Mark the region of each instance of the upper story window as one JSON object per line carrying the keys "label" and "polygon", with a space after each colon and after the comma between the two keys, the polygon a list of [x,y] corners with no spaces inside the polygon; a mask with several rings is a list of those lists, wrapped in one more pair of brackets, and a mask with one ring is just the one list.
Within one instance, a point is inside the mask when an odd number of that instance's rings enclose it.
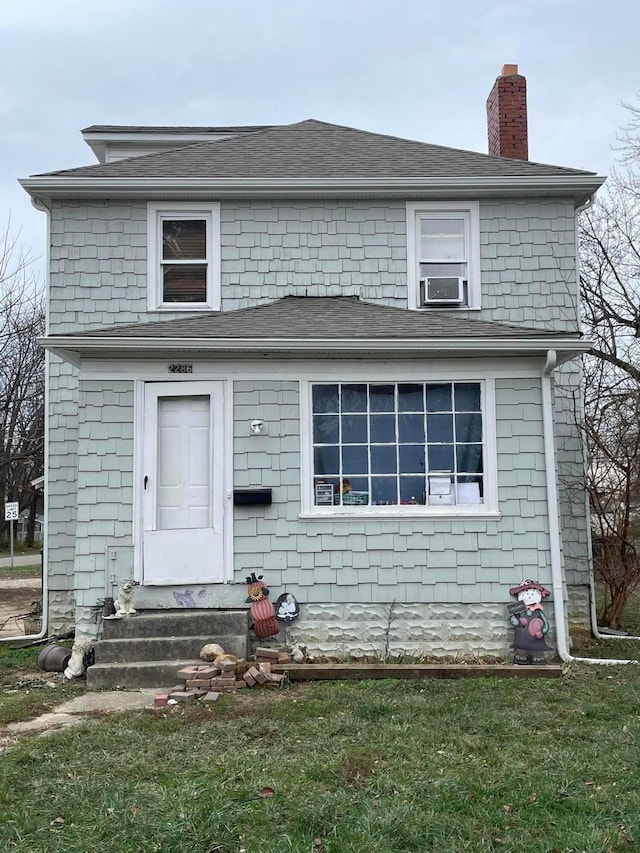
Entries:
{"label": "upper story window", "polygon": [[479,210],[476,202],[456,203],[455,202],[407,203],[408,271],[408,308],[440,309],[480,308]]}
{"label": "upper story window", "polygon": [[149,310],[165,309],[174,310],[220,309],[220,207],[218,203],[148,203],[148,262]]}

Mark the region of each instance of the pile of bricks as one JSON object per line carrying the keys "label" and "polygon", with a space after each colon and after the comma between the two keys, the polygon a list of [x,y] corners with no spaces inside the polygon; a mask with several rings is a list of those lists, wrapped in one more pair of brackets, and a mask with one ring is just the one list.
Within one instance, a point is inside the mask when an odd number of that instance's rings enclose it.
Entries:
{"label": "pile of bricks", "polygon": [[291,663],[291,657],[287,652],[275,648],[265,647],[259,647],[256,649],[255,658],[256,662],[267,662],[281,664]]}
{"label": "pile of bricks", "polygon": [[255,663],[250,666],[244,673],[242,677],[248,687],[274,686],[279,686],[285,675],[271,672],[271,667],[275,664],[291,662],[289,655],[276,649],[266,648],[257,648],[255,656]]}
{"label": "pile of bricks", "polygon": [[288,663],[292,660],[289,655],[276,649],[257,648],[254,662],[249,662],[244,659],[238,659],[233,668],[222,669],[214,664],[192,664],[178,671],[178,677],[184,680],[184,687],[177,687],[172,691],[157,695],[154,700],[155,707],[163,707],[171,702],[192,702],[200,699],[205,703],[212,703],[217,701],[222,693],[234,693],[239,689],[248,687],[279,686],[285,676],[271,671],[272,665]]}

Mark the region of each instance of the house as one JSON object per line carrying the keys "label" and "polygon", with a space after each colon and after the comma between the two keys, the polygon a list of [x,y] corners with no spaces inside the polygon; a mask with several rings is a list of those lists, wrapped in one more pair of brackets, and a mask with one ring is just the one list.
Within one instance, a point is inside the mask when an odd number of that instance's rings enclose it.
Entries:
{"label": "house", "polygon": [[93,607],[127,576],[137,579],[137,609],[245,609],[247,575],[262,574],[273,598],[291,592],[300,604],[300,616],[288,630],[312,652],[338,654],[508,655],[512,632],[505,614],[510,587],[532,577],[554,591],[548,611],[553,627],[589,625],[589,535],[580,443],[574,424],[574,398],[580,382],[579,358],[590,346],[580,335],[576,275],[576,215],[603,182],[596,174],[527,160],[526,85],[516,66],[505,66],[488,100],[489,155],[470,152],[309,120],[283,126],[211,127],[91,126],[82,132],[99,163],[27,178],[21,183],[49,220],[47,421],[46,556],[50,626],[96,633]]}
{"label": "house", "polygon": [[[23,510],[19,515],[16,527],[16,539],[20,542],[26,542],[28,537],[29,529],[29,524],[30,510]],[[43,530],[44,516],[38,513],[35,516],[33,524],[33,542],[40,544],[43,538]]]}

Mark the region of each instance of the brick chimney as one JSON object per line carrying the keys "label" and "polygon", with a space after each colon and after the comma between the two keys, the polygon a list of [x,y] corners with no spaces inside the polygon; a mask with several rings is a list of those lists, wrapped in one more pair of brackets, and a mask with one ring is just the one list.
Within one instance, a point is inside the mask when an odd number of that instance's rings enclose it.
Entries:
{"label": "brick chimney", "polygon": [[528,161],[527,105],[526,94],[526,78],[519,74],[517,65],[508,64],[503,66],[501,75],[497,78],[486,102],[488,133],[488,150],[490,155],[519,159]]}

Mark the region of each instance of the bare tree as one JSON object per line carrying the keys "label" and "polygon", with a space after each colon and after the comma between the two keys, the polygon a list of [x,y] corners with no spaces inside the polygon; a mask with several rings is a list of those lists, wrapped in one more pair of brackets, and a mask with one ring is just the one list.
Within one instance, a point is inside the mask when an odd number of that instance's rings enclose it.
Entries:
{"label": "bare tree", "polygon": [[[42,297],[30,258],[20,248],[9,223],[0,237],[0,487],[4,501],[18,501],[21,509],[29,508],[28,540],[33,544],[33,530],[37,507],[37,495],[30,482],[43,472],[44,418],[44,353],[36,341],[44,333],[45,319]],[[0,538],[6,538],[7,528],[5,521],[0,521]]]}
{"label": "bare tree", "polygon": [[640,583],[640,108],[630,107],[632,120],[620,138],[622,161],[594,206],[582,214],[580,226],[581,276],[580,285],[585,332],[595,341],[594,353],[585,359],[585,395],[582,425],[588,460],[587,487],[591,503],[595,578],[605,583],[606,595],[600,620],[612,629],[621,627],[624,608],[629,596]]}
{"label": "bare tree", "polygon": [[621,628],[624,610],[629,597],[640,584],[640,556],[638,546],[640,542],[640,402],[637,389],[620,370],[612,370],[608,362],[590,357],[585,366],[586,383],[584,416],[582,426],[588,457],[586,483],[591,508],[594,567],[597,580],[604,584],[605,592],[600,621],[612,628]]}

